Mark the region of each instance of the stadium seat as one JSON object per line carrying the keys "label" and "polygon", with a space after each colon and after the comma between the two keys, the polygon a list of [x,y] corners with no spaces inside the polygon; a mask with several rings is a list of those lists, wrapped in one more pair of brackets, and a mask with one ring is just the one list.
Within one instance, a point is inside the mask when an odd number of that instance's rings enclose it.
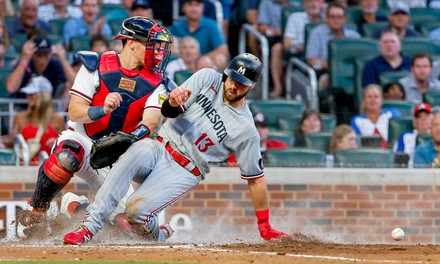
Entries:
{"label": "stadium seat", "polygon": [[306,134],[304,135],[305,141],[305,145],[307,148],[320,150],[325,152],[328,153],[329,151],[329,146],[332,135],[332,133],[328,132],[321,132],[319,133],[314,133]]}
{"label": "stadium seat", "polygon": [[302,116],[300,115],[292,115],[294,116],[283,117],[279,117],[277,123],[276,127],[280,130],[285,131],[295,132],[297,128],[299,123]]}
{"label": "stadium seat", "polygon": [[273,149],[266,152],[264,164],[269,167],[326,167],[326,155],[324,151],[317,150],[313,149],[301,148],[291,148],[287,149]]}
{"label": "stadium seat", "polygon": [[382,107],[383,109],[388,108],[393,108],[397,110],[401,113],[402,116],[408,116],[412,117],[413,113],[414,104],[413,103],[409,101],[399,100],[383,100],[383,105]]}
{"label": "stadium seat", "polygon": [[21,51],[22,47],[27,40],[28,40],[28,36],[25,34],[18,34],[11,38],[10,37],[10,41],[13,46],[14,46],[15,50],[15,52],[21,53]]}
{"label": "stadium seat", "polygon": [[430,39],[424,38],[406,38],[402,39],[402,53],[406,56],[410,58],[415,57],[413,56],[421,52],[429,54],[432,56],[436,55],[440,55],[440,44],[436,41]]}
{"label": "stadium seat", "polygon": [[183,83],[190,77],[191,77],[194,72],[193,72],[189,70],[182,70],[174,73],[174,81],[177,85],[181,85]]}
{"label": "stadium seat", "polygon": [[80,36],[75,36],[70,39],[70,51],[75,52],[83,50],[90,50],[90,45],[91,39],[92,37],[88,35],[82,35]]}
{"label": "stadium seat", "polygon": [[379,46],[377,40],[365,39],[337,39],[335,40],[331,40],[328,45],[329,57],[329,69],[330,87],[335,88],[343,88],[347,94],[354,94],[354,67],[355,60],[364,57],[370,57],[379,53]]}
{"label": "stadium seat", "polygon": [[[359,21],[362,16],[362,12],[360,7],[358,6],[348,6],[346,9],[346,13],[347,23],[356,24],[358,20]],[[377,14],[383,17],[387,17],[388,13],[388,10],[384,8],[380,8],[377,10]]]}
{"label": "stadium seat", "polygon": [[108,23],[111,28],[113,35],[117,35],[119,32],[121,28],[122,23],[124,19],[112,19],[108,21]]}
{"label": "stadium seat", "polygon": [[339,150],[335,152],[334,157],[334,166],[337,167],[364,168],[389,168],[394,167],[394,154],[391,150],[387,149],[373,148],[357,148],[351,149]]}
{"label": "stadium seat", "polygon": [[287,144],[289,148],[294,146],[294,140],[295,140],[292,132],[280,131],[269,131],[268,138],[268,139],[273,140],[278,140],[283,142]]}
{"label": "stadium seat", "polygon": [[440,22],[436,22],[438,23],[430,23],[423,25],[420,27],[420,31],[425,37],[429,37],[430,32],[440,27]]}
{"label": "stadium seat", "polygon": [[413,120],[412,116],[406,116],[404,117],[392,118],[389,120],[388,137],[388,148],[392,148],[402,132],[409,131],[413,130]]}
{"label": "stadium seat", "polygon": [[368,56],[370,57],[366,57],[355,59],[355,64],[354,62],[355,67],[354,72],[354,94],[355,104],[357,108],[357,110],[359,110],[362,99],[363,92],[362,81],[362,74],[364,67],[367,62],[375,57],[376,56]]}
{"label": "stadium seat", "polygon": [[8,98],[10,95],[8,91],[6,89],[6,81],[12,71],[12,67],[0,67],[0,98]]}
{"label": "stadium seat", "polygon": [[288,18],[290,15],[291,14],[295,12],[300,12],[304,11],[304,8],[290,5],[291,6],[283,7],[282,9],[282,13],[281,20],[282,30],[283,34],[284,34],[286,23],[287,25]]}
{"label": "stadium seat", "polygon": [[50,41],[52,45],[60,44],[64,45],[64,40],[62,36],[53,34],[48,35],[47,37]]}
{"label": "stadium seat", "polygon": [[10,165],[15,166],[16,164],[17,159],[17,155],[13,149],[0,149],[0,165]]}
{"label": "stadium seat", "polygon": [[429,91],[424,94],[423,95],[423,102],[427,103],[433,107],[436,106],[440,106],[440,92]]}
{"label": "stadium seat", "polygon": [[362,28],[363,30],[363,37],[368,38],[377,38],[377,36],[378,32],[379,32],[389,24],[386,22],[377,22],[375,23],[367,23],[363,24]]}
{"label": "stadium seat", "polygon": [[420,144],[422,144],[432,139],[432,138],[431,134],[425,133],[427,134],[418,134],[416,138],[416,146]]}
{"label": "stadium seat", "polygon": [[100,18],[105,16],[109,13],[116,9],[122,9],[123,11],[123,6],[120,4],[116,4],[103,3],[100,7],[100,12],[98,16]]}
{"label": "stadium seat", "polygon": [[440,10],[435,8],[411,8],[410,13],[411,11],[411,22],[414,26],[415,30],[420,31],[422,26],[427,24],[430,23],[440,22]]}
{"label": "stadium seat", "polygon": [[255,100],[250,103],[249,106],[253,114],[261,112],[268,117],[269,121],[269,126],[271,129],[275,129],[279,128],[277,127],[278,118],[287,116],[291,116],[299,114],[302,114],[305,109],[305,105],[302,101],[284,100]]}
{"label": "stadium seat", "polygon": [[[301,120],[302,116],[300,113],[299,115],[287,116],[279,117],[277,123],[277,128],[280,130],[286,131],[290,131],[294,132],[297,128],[300,120]],[[333,130],[336,126],[336,116],[333,114],[328,114],[320,113],[321,118],[324,126],[324,131],[330,132],[334,131]]]}
{"label": "stadium seat", "polygon": [[49,24],[51,28],[52,34],[58,35],[59,36],[63,36],[64,26],[68,19],[54,19],[49,21]]}
{"label": "stadium seat", "polygon": [[324,126],[324,130],[330,132],[332,132],[336,126],[337,121],[336,119],[336,115],[332,114],[330,114],[320,113],[321,118]]}
{"label": "stadium seat", "polygon": [[389,83],[397,81],[402,78],[407,76],[411,73],[409,72],[396,72],[390,71],[392,72],[386,72],[382,73],[379,77],[380,86],[384,87],[383,86]]}
{"label": "stadium seat", "polygon": [[10,66],[14,66],[17,61],[21,58],[21,54],[19,53],[13,53],[9,52],[4,55],[5,59],[5,65]]}

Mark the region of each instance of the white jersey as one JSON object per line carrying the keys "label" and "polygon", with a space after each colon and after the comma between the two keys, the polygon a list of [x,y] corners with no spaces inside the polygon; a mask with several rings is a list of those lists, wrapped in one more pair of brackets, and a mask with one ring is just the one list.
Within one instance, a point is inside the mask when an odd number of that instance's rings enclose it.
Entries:
{"label": "white jersey", "polygon": [[223,101],[224,85],[221,74],[211,69],[202,69],[194,74],[180,86],[193,90],[191,96],[183,107],[185,112],[173,119],[168,119],[159,131],[158,135],[167,140],[183,154],[191,159],[203,174],[209,173],[209,162],[221,162],[227,160],[231,154],[235,153],[241,172],[242,178],[247,179],[261,177],[263,172],[262,158],[260,152],[260,140],[259,135],[255,127],[252,115],[247,104],[242,108],[234,108]]}
{"label": "white jersey", "polygon": [[[69,93],[80,97],[91,103],[94,95],[98,92],[98,89],[100,85],[99,72],[98,70],[91,72],[87,70],[83,65],[79,71],[76,78],[74,83]],[[155,90],[145,103],[144,109],[155,109],[160,110],[162,101],[168,93],[167,92],[164,85],[160,84]],[[71,128],[75,131],[83,135],[87,136],[84,127],[83,123],[75,122],[69,120],[67,124]]]}

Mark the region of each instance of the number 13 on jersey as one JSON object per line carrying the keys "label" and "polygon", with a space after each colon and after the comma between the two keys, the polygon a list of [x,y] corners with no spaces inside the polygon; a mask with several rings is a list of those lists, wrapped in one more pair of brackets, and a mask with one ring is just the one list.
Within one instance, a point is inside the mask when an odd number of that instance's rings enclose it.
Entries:
{"label": "number 13 on jersey", "polygon": [[195,144],[200,152],[205,152],[207,151],[209,147],[214,145],[214,142],[210,139],[206,133],[203,133],[196,141],[194,144]]}

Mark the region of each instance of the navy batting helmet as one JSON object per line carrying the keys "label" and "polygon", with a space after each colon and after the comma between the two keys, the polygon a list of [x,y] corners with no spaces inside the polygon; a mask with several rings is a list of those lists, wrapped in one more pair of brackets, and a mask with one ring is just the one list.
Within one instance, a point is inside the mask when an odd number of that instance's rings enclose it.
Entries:
{"label": "navy batting helmet", "polygon": [[225,74],[235,80],[244,85],[249,86],[253,86],[258,80],[260,78],[262,67],[261,61],[254,55],[249,53],[244,53],[236,56],[230,63],[224,71]]}

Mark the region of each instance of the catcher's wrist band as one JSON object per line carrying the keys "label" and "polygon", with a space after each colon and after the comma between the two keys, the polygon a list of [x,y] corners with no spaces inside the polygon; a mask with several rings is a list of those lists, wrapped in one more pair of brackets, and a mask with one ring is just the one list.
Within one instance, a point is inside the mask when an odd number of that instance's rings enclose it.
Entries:
{"label": "catcher's wrist band", "polygon": [[150,132],[149,128],[146,125],[142,124],[140,125],[132,131],[129,133],[134,136],[135,136],[137,140],[141,139],[145,137],[149,136]]}
{"label": "catcher's wrist band", "polygon": [[181,106],[175,107],[171,106],[169,102],[169,99],[166,99],[162,105],[161,110],[162,115],[166,117],[173,118],[177,117],[182,111],[180,107]]}
{"label": "catcher's wrist band", "polygon": [[90,119],[93,121],[97,120],[106,115],[104,111],[104,107],[102,106],[98,106],[94,107],[89,107],[87,113]]}

